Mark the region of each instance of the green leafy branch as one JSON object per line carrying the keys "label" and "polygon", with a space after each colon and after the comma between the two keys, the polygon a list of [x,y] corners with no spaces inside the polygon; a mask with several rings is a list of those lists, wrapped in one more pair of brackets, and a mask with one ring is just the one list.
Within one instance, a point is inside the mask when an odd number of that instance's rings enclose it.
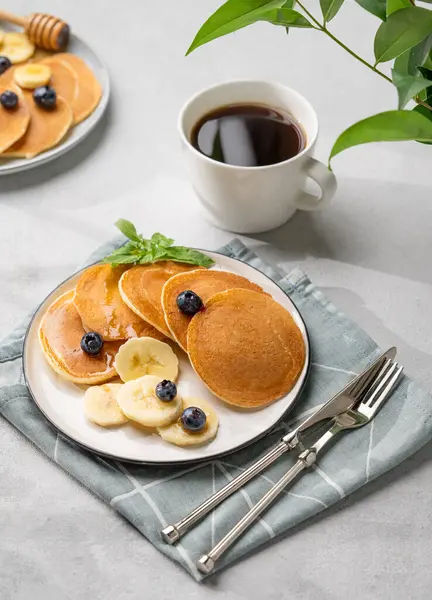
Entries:
{"label": "green leafy branch", "polygon": [[[347,148],[370,142],[415,140],[424,143],[432,143],[432,10],[416,6],[415,0],[355,0],[358,5],[381,20],[374,41],[375,64],[370,63],[351,49],[328,29],[328,23],[337,15],[345,0],[320,0],[321,18],[316,17],[308,8],[305,0],[227,0],[201,27],[186,54],[206,43],[260,21],[283,27],[289,32],[290,27],[315,29],[326,35],[358,61],[396,88],[398,97],[398,109],[374,115],[356,123],[341,134],[331,150],[330,159]],[[390,78],[377,65],[394,60]],[[403,110],[411,100],[418,104],[411,110]],[[432,0],[422,0],[431,4]]]}
{"label": "green leafy branch", "polygon": [[136,228],[131,222],[124,219],[119,219],[115,224],[118,229],[130,240],[105,258],[103,262],[111,264],[112,266],[125,265],[140,265],[153,263],[167,260],[205,267],[210,267],[215,263],[210,257],[197,250],[181,246],[174,246],[174,239],[166,237],[159,233],[154,233],[150,239],[145,239],[142,235],[138,234]]}

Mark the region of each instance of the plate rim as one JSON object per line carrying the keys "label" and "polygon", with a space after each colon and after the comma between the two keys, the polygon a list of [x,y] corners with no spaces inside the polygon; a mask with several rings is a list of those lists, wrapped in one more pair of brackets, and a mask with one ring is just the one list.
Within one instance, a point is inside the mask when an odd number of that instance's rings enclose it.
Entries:
{"label": "plate rim", "polygon": [[90,446],[73,438],[54,422],[46,413],[38,402],[30,384],[26,368],[27,347],[29,343],[29,335],[35,320],[44,304],[58,289],[87,268],[102,262],[99,260],[81,268],[58,284],[39,304],[32,316],[26,330],[21,359],[24,381],[32,400],[38,409],[53,427],[65,438],[73,444],[95,455],[129,464],[143,465],[163,467],[170,467],[191,464],[209,463],[242,450],[263,438],[275,428],[296,405],[303,392],[309,377],[311,368],[311,348],[309,332],[303,317],[296,304],[281,286],[268,275],[256,267],[238,258],[227,255],[217,251],[194,248],[203,252],[210,252],[241,263],[262,274],[280,289],[288,297],[304,327],[306,351],[305,371],[303,380],[297,393],[290,405],[272,425],[251,439],[232,448],[203,458],[181,459],[174,461],[153,461],[123,458],[113,454],[96,450]]}
{"label": "plate rim", "polygon": [[83,38],[74,33],[70,37],[77,40],[86,47],[97,60],[102,68],[103,78],[101,82],[103,93],[101,100],[94,111],[99,113],[93,123],[81,132],[76,139],[62,142],[58,145],[46,151],[22,164],[14,164],[15,158],[0,166],[0,176],[10,175],[36,168],[54,160],[62,156],[74,148],[88,137],[88,136],[100,122],[105,113],[109,103],[111,95],[111,82],[108,68],[105,62]]}

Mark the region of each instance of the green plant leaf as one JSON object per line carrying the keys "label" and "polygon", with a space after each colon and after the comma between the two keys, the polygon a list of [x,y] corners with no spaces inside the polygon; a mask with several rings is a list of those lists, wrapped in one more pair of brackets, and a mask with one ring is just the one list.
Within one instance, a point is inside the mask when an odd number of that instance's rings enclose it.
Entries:
{"label": "green plant leaf", "polygon": [[278,9],[274,9],[270,10],[263,14],[260,20],[269,22],[275,25],[289,26],[293,27],[306,28],[310,28],[313,26],[311,24],[303,15],[292,9],[281,7],[283,8]]}
{"label": "green plant leaf", "polygon": [[386,20],[386,0],[356,0],[357,4],[358,4],[367,11],[372,14],[384,21]]}
{"label": "green plant leaf", "polygon": [[428,56],[424,62],[423,65],[429,68],[432,68],[432,51],[431,49]]}
{"label": "green plant leaf", "polygon": [[[413,108],[413,112],[415,112],[422,115],[426,118],[432,123],[432,111],[427,108],[426,107],[421,105],[417,105],[417,106]],[[430,142],[422,140],[415,140],[421,143],[429,145],[432,145],[432,142]]]}
{"label": "green plant leaf", "polygon": [[[296,0],[287,0],[283,6],[283,8],[294,8],[294,7]],[[286,29],[286,33],[289,34],[289,27],[287,26],[284,28]]]}
{"label": "green plant leaf", "polygon": [[227,0],[202,26],[196,35],[186,54],[187,55],[198,47],[207,43],[217,38],[228,34],[259,21],[266,11],[273,9],[281,8],[287,0]]}
{"label": "green plant leaf", "polygon": [[393,13],[388,17],[387,21],[381,24],[375,36],[374,49],[376,64],[390,60],[402,54],[402,53],[416,45],[432,32],[432,11],[417,7],[400,9]]}
{"label": "green plant leaf", "polygon": [[430,81],[432,81],[432,69],[423,66],[419,66],[418,69],[418,70],[424,77]]}
{"label": "green plant leaf", "polygon": [[398,109],[403,109],[407,102],[423,90],[430,86],[431,82],[426,78],[419,76],[417,77],[412,75],[399,73],[392,68],[392,79],[394,84],[397,89],[399,102],[398,103]]}
{"label": "green plant leaf", "polygon": [[322,13],[323,14],[324,22],[328,22],[333,19],[343,4],[344,0],[320,0],[320,4]]}
{"label": "green plant leaf", "polygon": [[398,72],[413,75],[418,75],[418,66],[422,66],[427,62],[432,46],[432,33],[431,33],[417,45],[403,53],[395,59],[393,68]]}
{"label": "green plant leaf", "polygon": [[394,12],[404,8],[409,8],[413,6],[410,1],[411,0],[387,0],[386,5],[386,15],[387,17]]}
{"label": "green plant leaf", "polygon": [[214,264],[213,259],[199,251],[181,246],[173,246],[174,240],[165,236],[160,233],[154,233],[150,239],[144,239],[143,236],[138,234],[133,224],[123,219],[116,221],[116,226],[127,236],[134,236],[134,240],[129,241],[106,257],[101,261],[116,266],[122,264],[145,264],[152,263],[163,260],[171,260],[199,266],[209,267]]}
{"label": "green plant leaf", "polygon": [[154,233],[151,238],[151,242],[154,244],[159,245],[164,248],[168,248],[174,244],[174,239],[170,238],[168,238],[162,234],[160,233]]}
{"label": "green plant leaf", "polygon": [[169,260],[202,266],[205,267],[211,267],[214,263],[213,259],[212,259],[200,251],[185,247],[179,246],[174,246],[169,249],[168,260]]}
{"label": "green plant leaf", "polygon": [[388,111],[367,118],[354,124],[342,133],[336,141],[331,151],[329,159],[329,165],[332,158],[341,152],[347,149],[358,145],[372,142],[389,141],[400,141],[415,140],[432,142],[432,122],[419,113],[414,111]]}
{"label": "green plant leaf", "polygon": [[424,92],[420,92],[419,97],[424,101],[425,101],[430,105],[432,105],[432,69],[424,67],[418,67],[418,71],[420,72],[423,77],[429,81],[429,85]]}
{"label": "green plant leaf", "polygon": [[115,222],[115,226],[128,238],[134,241],[141,241],[135,227],[130,221],[123,219],[119,219]]}

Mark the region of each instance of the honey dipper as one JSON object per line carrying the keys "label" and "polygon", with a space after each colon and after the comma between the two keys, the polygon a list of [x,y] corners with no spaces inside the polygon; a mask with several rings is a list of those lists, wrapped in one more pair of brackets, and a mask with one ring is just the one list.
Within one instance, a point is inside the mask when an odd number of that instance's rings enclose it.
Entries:
{"label": "honey dipper", "polygon": [[13,23],[23,27],[30,40],[36,45],[47,50],[53,50],[57,51],[65,50],[68,44],[70,35],[70,28],[67,23],[56,17],[47,14],[39,13],[34,13],[26,17],[21,17],[13,14],[6,11],[0,10],[0,21],[5,21]]}

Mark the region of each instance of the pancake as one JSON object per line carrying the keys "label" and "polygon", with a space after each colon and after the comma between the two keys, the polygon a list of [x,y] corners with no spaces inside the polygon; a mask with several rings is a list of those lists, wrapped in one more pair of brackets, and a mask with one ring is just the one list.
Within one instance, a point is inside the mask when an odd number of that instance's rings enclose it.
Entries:
{"label": "pancake", "polygon": [[193,317],[188,329],[188,351],[193,368],[212,393],[229,404],[246,408],[261,408],[282,397],[292,389],[300,374],[305,362],[305,347],[302,335],[289,312],[268,295],[244,289],[233,289],[213,295],[206,303],[206,309]]}
{"label": "pancake", "polygon": [[126,271],[122,276],[119,283],[119,287],[122,298],[129,308],[142,318],[170,338],[171,334],[164,317],[161,300],[162,290],[165,283],[173,276],[180,273],[197,269],[197,267],[181,263],[177,263],[172,261],[163,261],[148,265],[138,265]]}
{"label": "pancake", "polygon": [[79,83],[77,75],[73,69],[66,63],[56,60],[55,56],[52,56],[41,61],[41,64],[45,64],[50,67],[52,72],[49,84],[51,86],[56,90],[57,95],[62,97],[71,107],[75,118],[74,102],[78,94]]}
{"label": "pancake", "polygon": [[85,333],[80,317],[73,303],[75,291],[73,290],[64,294],[51,304],[43,318],[39,330],[39,339],[44,356],[53,370],[64,378],[79,384],[98,384],[111,379],[117,375],[114,366],[114,359],[120,344],[116,343],[105,343],[100,354],[96,356],[90,356],[83,352],[80,347],[81,338]]}
{"label": "pancake", "polygon": [[[73,119],[73,114],[69,104],[58,95],[55,109],[48,110],[38,107],[33,99],[33,91],[20,89],[30,112],[30,121],[26,133],[13,145],[9,149],[2,153],[2,157],[21,158],[31,158],[57,145],[64,137],[72,125]],[[9,86],[14,79],[14,67],[10,67],[0,78],[0,86]]]}
{"label": "pancake", "polygon": [[102,96],[102,90],[101,86],[94,75],[92,71],[82,59],[75,55],[70,53],[58,53],[52,59],[66,64],[74,70],[78,78],[79,85],[78,88],[78,93],[73,103],[73,108],[76,125],[88,117],[95,109],[99,103]]}
{"label": "pancake", "polygon": [[165,320],[173,338],[186,352],[187,350],[187,330],[192,317],[185,314],[178,309],[176,301],[179,294],[184,291],[191,290],[200,296],[204,303],[212,296],[219,292],[234,288],[243,288],[259,292],[263,292],[262,288],[243,277],[229,272],[213,270],[195,270],[190,272],[177,275],[168,280],[163,289],[162,296],[162,303]]}
{"label": "pancake", "polygon": [[0,94],[8,90],[16,93],[19,98],[18,106],[14,109],[9,110],[4,108],[0,105],[0,153],[4,152],[24,135],[28,127],[30,120],[30,112],[27,106],[25,99],[17,85],[11,83],[7,85],[0,84]]}
{"label": "pancake", "polygon": [[134,337],[152,337],[160,340],[164,339],[164,335],[134,313],[122,300],[118,285],[120,278],[125,271],[125,267],[112,267],[108,264],[99,264],[86,269],[79,278],[74,302],[86,330],[98,332],[107,341],[125,340]]}

